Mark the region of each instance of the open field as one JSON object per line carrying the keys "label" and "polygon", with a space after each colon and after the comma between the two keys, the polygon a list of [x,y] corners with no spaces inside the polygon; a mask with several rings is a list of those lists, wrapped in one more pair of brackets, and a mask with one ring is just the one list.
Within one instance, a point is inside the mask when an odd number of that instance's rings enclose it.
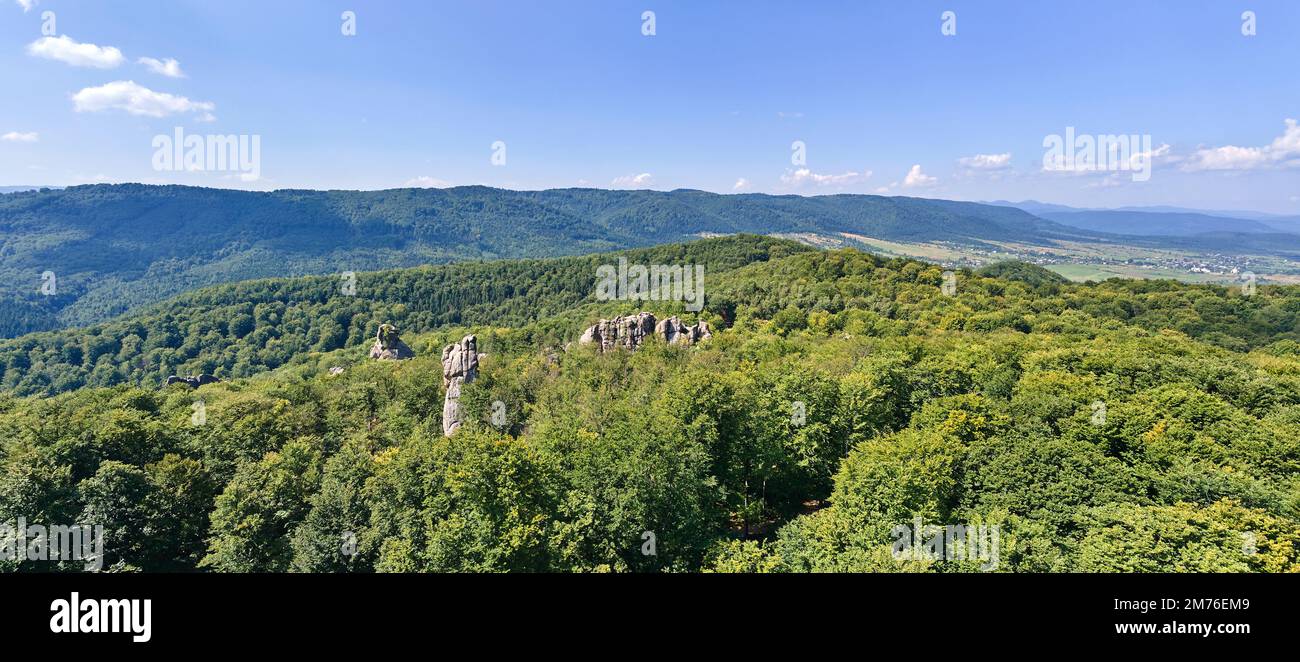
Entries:
{"label": "open field", "polygon": [[1116,243],[1091,243],[1075,241],[1058,241],[1052,246],[1032,245],[1014,242],[988,242],[998,248],[993,250],[945,242],[914,243],[891,241],[859,234],[841,232],[838,237],[806,233],[785,236],[820,248],[855,244],[865,250],[891,257],[910,257],[958,267],[976,267],[1004,260],[1020,260],[1040,265],[1077,282],[1106,280],[1112,278],[1155,279],[1174,279],[1182,282],[1231,284],[1240,282],[1242,273],[1254,273],[1260,283],[1300,284],[1300,263],[1274,256],[1199,254],[1195,252],[1130,246]]}
{"label": "open field", "polygon": [[1076,282],[1093,281],[1100,281],[1112,278],[1145,279],[1172,279],[1192,283],[1230,283],[1235,281],[1220,274],[1193,274],[1165,268],[1156,268],[1127,265],[1081,264],[1048,264],[1046,268]]}

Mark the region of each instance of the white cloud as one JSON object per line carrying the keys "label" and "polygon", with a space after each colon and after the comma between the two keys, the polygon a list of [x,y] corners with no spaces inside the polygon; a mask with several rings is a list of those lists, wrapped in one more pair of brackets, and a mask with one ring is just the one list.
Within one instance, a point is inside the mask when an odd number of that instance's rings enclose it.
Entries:
{"label": "white cloud", "polygon": [[744,191],[749,190],[752,186],[748,179],[742,177],[737,180],[732,189],[734,191]]}
{"label": "white cloud", "polygon": [[1212,170],[1249,170],[1259,168],[1271,162],[1263,147],[1254,147],[1224,146],[1218,148],[1198,150],[1185,165],[1184,169],[1189,171]]}
{"label": "white cloud", "polygon": [[1011,153],[1003,153],[1001,154],[979,154],[958,159],[958,165],[965,169],[974,170],[1001,170],[1010,167]]}
{"label": "white cloud", "polygon": [[151,72],[161,75],[173,78],[184,78],[185,74],[183,73],[177,60],[172,58],[167,58],[161,61],[157,59],[148,57],[140,57],[137,62],[146,66]]}
{"label": "white cloud", "polygon": [[611,188],[642,188],[651,186],[654,182],[653,174],[648,173],[643,173],[636,175],[621,176],[614,179],[611,184]]}
{"label": "white cloud", "polygon": [[444,188],[452,186],[451,182],[427,176],[418,176],[405,182],[402,187],[411,188]]}
{"label": "white cloud", "polygon": [[10,132],[0,136],[0,140],[7,142],[11,142],[34,143],[38,141],[39,137],[38,133],[34,132],[21,133],[17,132]]}
{"label": "white cloud", "polygon": [[18,5],[22,6],[24,13],[25,13],[31,10],[38,2],[38,0],[16,0]]}
{"label": "white cloud", "polygon": [[1218,170],[1251,170],[1283,165],[1298,165],[1297,159],[1300,159],[1300,126],[1295,119],[1287,118],[1285,122],[1286,127],[1283,134],[1272,141],[1269,145],[1257,147],[1226,146],[1197,150],[1182,166],[1184,170],[1191,171]]}
{"label": "white cloud", "polygon": [[804,117],[804,113],[800,111],[789,112],[779,111],[777,113],[778,118],[785,119],[798,119]]}
{"label": "white cloud", "polygon": [[117,67],[125,60],[119,49],[109,46],[102,47],[88,43],[80,43],[67,36],[67,35],[56,37],[44,37],[28,45],[27,52],[31,56],[60,61],[70,65],[106,69]]}
{"label": "white cloud", "polygon": [[201,113],[199,121],[210,121],[216,118],[211,115],[216,106],[210,102],[196,102],[184,97],[150,90],[131,81],[115,81],[101,86],[84,88],[72,96],[76,112],[97,112],[114,109],[123,110],[131,114],[155,117],[164,117],[168,115],[184,113]]}
{"label": "white cloud", "polygon": [[870,169],[861,173],[851,171],[836,175],[816,173],[807,168],[788,170],[781,177],[782,182],[795,187],[799,187],[809,183],[819,186],[843,186],[864,181],[873,175]]}
{"label": "white cloud", "polygon": [[930,186],[937,183],[937,178],[927,175],[922,172],[921,166],[918,164],[911,167],[904,179],[902,185],[908,188],[917,188]]}

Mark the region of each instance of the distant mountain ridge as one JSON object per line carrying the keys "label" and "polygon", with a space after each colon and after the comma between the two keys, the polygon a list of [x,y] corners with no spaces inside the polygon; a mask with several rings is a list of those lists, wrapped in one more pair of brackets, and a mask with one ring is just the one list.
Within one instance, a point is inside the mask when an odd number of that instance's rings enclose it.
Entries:
{"label": "distant mountain ridge", "polygon": [[[854,234],[899,241],[952,241],[975,245],[1000,240],[1039,244],[1055,237],[1088,235],[1017,209],[965,202],[857,195],[803,196],[754,194],[722,195],[693,190],[670,191],[581,189],[514,191],[480,186],[372,191],[285,190],[270,192],[119,183],[4,195],[0,204],[0,336],[99,322],[204,285],[253,279],[395,268],[464,260],[574,255],[676,242],[714,234]],[[50,297],[38,294],[44,273],[53,272],[58,288]]]}
{"label": "distant mountain ridge", "polygon": [[1247,211],[1225,211],[1201,210],[1170,206],[1124,207],[1110,209],[1078,208],[1030,200],[1019,202],[1013,202],[998,200],[987,204],[1011,207],[1078,229],[1107,233],[1137,236],[1191,236],[1206,233],[1277,233],[1300,234],[1300,216],[1286,216]]}
{"label": "distant mountain ridge", "polygon": [[1063,242],[1258,254],[1300,256],[1300,236],[1260,230],[1243,231],[1240,220],[1223,226],[1205,223],[1194,233],[1136,236],[1123,224],[1076,227],[1015,207],[946,200],[847,194],[818,196],[714,193],[685,189],[671,191],[582,189],[518,191],[479,186],[371,191],[282,190],[271,192],[132,184],[102,184],[0,195],[0,337],[98,323],[203,286],[262,278],[336,274],[471,260],[568,256],[689,241],[700,237],[746,233],[796,238],[817,245],[842,245],[855,237],[916,244],[940,242],[973,249],[982,254],[1005,252],[1007,243],[1030,252]]}
{"label": "distant mountain ridge", "polygon": [[1203,214],[1160,212],[1109,211],[1039,212],[1040,216],[1072,227],[1106,233],[1154,236],[1188,236],[1211,232],[1273,233],[1280,230],[1260,221],[1244,219],[1216,217]]}

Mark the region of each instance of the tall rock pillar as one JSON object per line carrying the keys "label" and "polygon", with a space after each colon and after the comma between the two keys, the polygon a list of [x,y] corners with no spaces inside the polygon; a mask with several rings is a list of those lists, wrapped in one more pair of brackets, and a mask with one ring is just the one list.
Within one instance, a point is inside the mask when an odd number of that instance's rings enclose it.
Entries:
{"label": "tall rock pillar", "polygon": [[446,392],[444,402],[442,422],[444,435],[449,437],[461,426],[462,414],[459,402],[462,386],[475,380],[478,373],[479,358],[475,335],[467,335],[461,341],[446,346],[442,353],[443,385]]}

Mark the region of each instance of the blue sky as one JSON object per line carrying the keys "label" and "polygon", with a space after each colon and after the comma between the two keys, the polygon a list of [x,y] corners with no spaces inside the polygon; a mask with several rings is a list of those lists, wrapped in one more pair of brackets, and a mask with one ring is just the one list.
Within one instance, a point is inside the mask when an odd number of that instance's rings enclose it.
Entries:
{"label": "blue sky", "polygon": [[[0,185],[135,181],[260,189],[293,188],[379,189],[413,185],[479,184],[528,189],[577,186],[814,194],[873,193],[975,200],[1032,199],[1083,206],[1164,205],[1300,213],[1300,129],[1286,123],[1300,118],[1300,3],[1287,1],[1205,2],[724,1],[608,0],[431,2],[139,0],[113,3],[60,0],[0,0]],[[1044,172],[1044,139],[1069,127],[1081,134],[1149,134],[1153,153],[1150,179],[1136,182],[1127,172]],[[176,129],[195,134],[260,135],[260,178],[252,182],[228,172],[156,171],[153,138]],[[342,35],[344,11],[356,13],[356,36]],[[956,13],[956,35],[941,34],[944,11]],[[1256,35],[1242,35],[1243,11],[1255,12]],[[806,145],[806,164],[791,163],[793,141]],[[505,143],[505,165],[491,163],[495,141]],[[654,11],[655,35],[642,35],[646,10]],[[55,13],[54,35],[41,34],[46,11]]]}

